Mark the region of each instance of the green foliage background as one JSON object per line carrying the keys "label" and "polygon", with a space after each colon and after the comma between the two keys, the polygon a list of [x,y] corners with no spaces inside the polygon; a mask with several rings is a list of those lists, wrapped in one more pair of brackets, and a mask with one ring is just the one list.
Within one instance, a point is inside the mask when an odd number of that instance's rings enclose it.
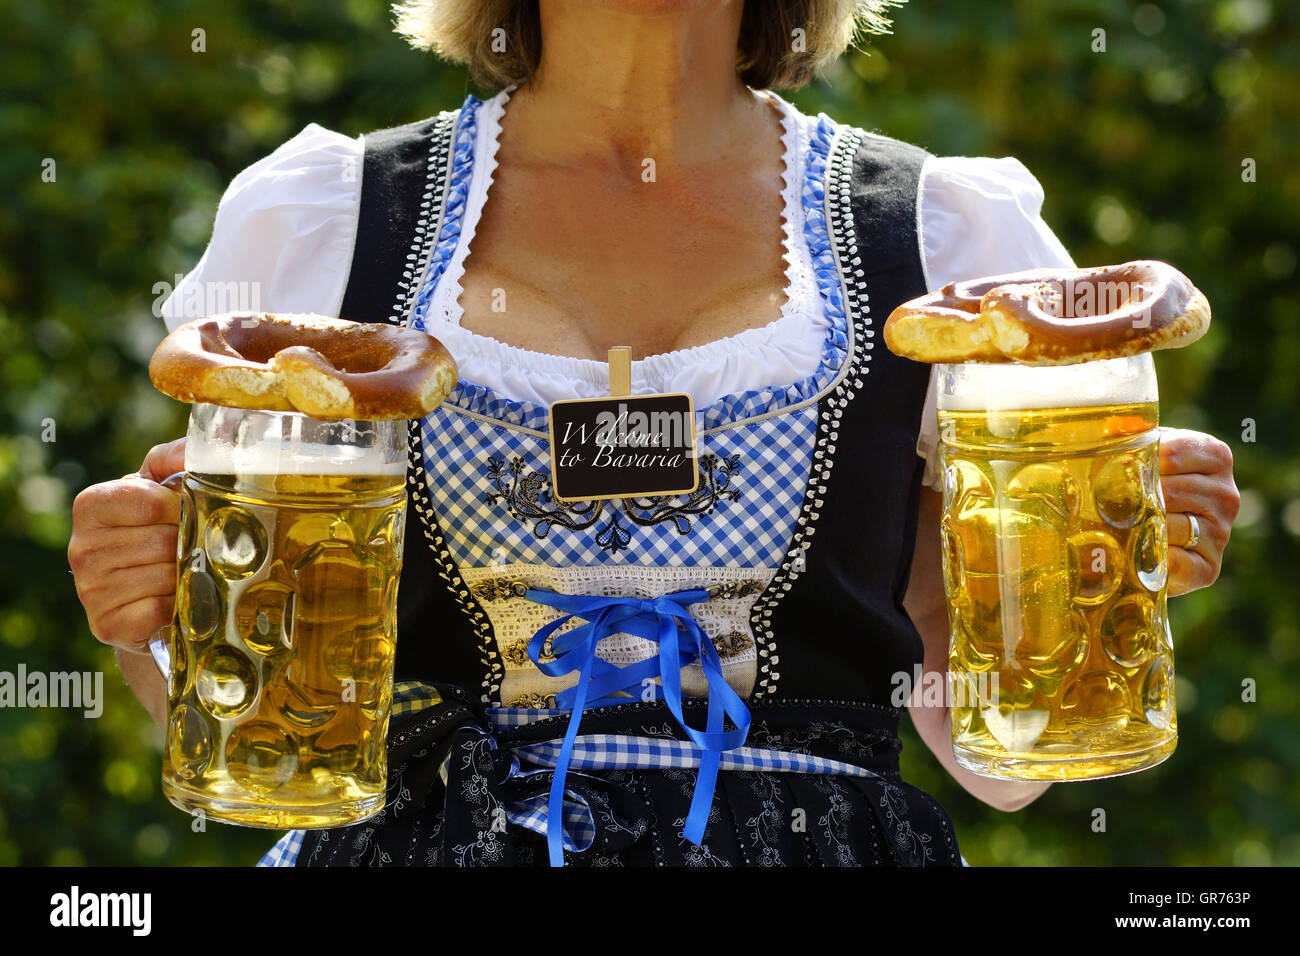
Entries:
{"label": "green foliage background", "polygon": [[[1300,8],[1280,0],[960,0],[917,0],[896,12],[896,32],[840,60],[823,81],[790,96],[803,108],[921,144],[936,153],[1019,157],[1046,187],[1046,218],[1082,264],[1150,257],[1168,259],[1193,277],[1214,304],[1215,322],[1207,337],[1188,350],[1158,354],[1164,424],[1205,429],[1231,442],[1244,503],[1218,585],[1172,602],[1177,651],[1180,750],[1158,769],[1119,780],[1058,786],[1026,810],[1006,815],[980,805],[953,785],[909,732],[904,773],[951,808],[966,857],[974,864],[1295,864],[1300,861],[1300,642],[1297,571],[1300,566],[1300,295],[1296,285],[1300,176],[1296,176]],[[455,108],[471,89],[462,71],[410,50],[391,31],[383,0],[231,0],[218,4],[165,0],[0,2],[0,482],[0,670],[104,670],[108,701],[98,721],[62,710],[0,710],[0,863],[252,863],[270,842],[268,834],[214,825],[197,835],[159,793],[160,735],[118,676],[110,653],[90,635],[65,561],[72,499],[81,487],[135,470],[150,445],[181,433],[185,410],[152,390],[143,367],[164,329],[151,312],[155,285],[192,268],[206,244],[217,200],[231,176],[313,121],[353,135]],[[1242,703],[1245,678],[1258,683],[1258,702]],[[1107,810],[1106,833],[1090,829],[1096,807]],[[195,28],[206,30],[206,53],[190,49]],[[56,161],[56,182],[41,181],[44,159]],[[1254,159],[1256,182],[1243,182],[1245,159]],[[1105,30],[1106,52],[1093,52],[1096,29]],[[55,442],[41,440],[46,420],[55,422]],[[1254,421],[1256,441],[1242,439],[1246,419]]]}

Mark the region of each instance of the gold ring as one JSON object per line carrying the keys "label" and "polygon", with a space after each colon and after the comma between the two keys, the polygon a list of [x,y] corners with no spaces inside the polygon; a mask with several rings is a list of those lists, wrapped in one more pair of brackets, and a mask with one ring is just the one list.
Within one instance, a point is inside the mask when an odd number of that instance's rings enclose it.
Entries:
{"label": "gold ring", "polygon": [[1199,524],[1195,516],[1189,513],[1187,514],[1190,524],[1190,535],[1188,540],[1183,546],[1185,550],[1190,550],[1194,548],[1199,540]]}

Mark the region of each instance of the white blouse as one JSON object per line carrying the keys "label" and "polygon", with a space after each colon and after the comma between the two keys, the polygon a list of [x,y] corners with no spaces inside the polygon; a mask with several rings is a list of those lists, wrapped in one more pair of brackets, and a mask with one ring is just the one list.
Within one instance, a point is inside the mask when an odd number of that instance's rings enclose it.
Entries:
{"label": "white blouse", "polygon": [[[210,288],[244,295],[229,308],[338,315],[350,270],[359,208],[364,143],[313,124],[235,177],[220,202],[210,244],[199,262],[161,307],[169,330],[195,317],[193,302],[206,302]],[[780,317],[769,324],[691,348],[653,355],[632,363],[632,393],[689,392],[699,408],[724,395],[801,380],[817,370],[827,322],[802,227],[801,192],[810,135],[818,122],[780,97],[766,93],[782,118],[785,165],[783,183],[786,298]],[[1040,216],[1044,193],[1036,178],[1015,158],[931,157],[922,166],[918,214],[928,291],[961,279],[1044,266],[1073,266],[1070,256]],[[462,379],[489,387],[507,397],[545,405],[560,398],[593,397],[608,393],[608,371],[606,363],[521,349],[462,327],[459,299],[466,258],[491,185],[501,124],[511,91],[505,89],[480,107],[472,177],[458,246],[434,294],[424,324],[455,356]],[[939,489],[934,381],[932,376],[917,451],[926,461],[925,484]]]}

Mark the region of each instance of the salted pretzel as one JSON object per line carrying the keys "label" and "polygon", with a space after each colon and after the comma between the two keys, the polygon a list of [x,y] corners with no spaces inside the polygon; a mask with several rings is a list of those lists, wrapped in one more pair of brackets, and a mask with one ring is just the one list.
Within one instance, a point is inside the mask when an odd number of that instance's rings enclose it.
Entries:
{"label": "salted pretzel", "polygon": [[1059,365],[1131,355],[1151,350],[1182,347],[1203,336],[1211,320],[1208,299],[1183,274],[1164,262],[1142,260],[1098,268],[1038,269],[954,283],[903,304],[892,312],[883,328],[886,344],[894,354],[926,363],[1013,362],[1028,365]]}
{"label": "salted pretzel", "polygon": [[383,420],[424,417],[444,400],[457,381],[456,363],[438,340],[424,332],[392,325],[358,323],[308,314],[231,313],[192,321],[172,331],[156,349],[149,366],[151,380],[158,390],[178,400],[273,411],[296,411],[317,419]]}

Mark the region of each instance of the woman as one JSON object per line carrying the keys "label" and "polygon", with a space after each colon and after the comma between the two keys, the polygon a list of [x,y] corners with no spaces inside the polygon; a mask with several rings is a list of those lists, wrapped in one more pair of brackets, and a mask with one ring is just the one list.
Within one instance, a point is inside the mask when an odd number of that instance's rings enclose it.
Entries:
{"label": "woman", "polygon": [[[300,865],[546,863],[607,864],[960,864],[948,814],[898,776],[894,675],[946,669],[947,629],[937,543],[940,502],[929,369],[873,346],[894,305],[953,280],[1072,262],[1040,217],[1042,190],[1015,159],[934,158],[908,145],[803,114],[768,90],[798,86],[845,49],[856,25],[883,30],[883,2],[691,0],[428,0],[401,5],[398,27],[415,42],[466,64],[492,96],[423,122],[351,140],[313,125],[235,179],[220,206],[209,251],[167,304],[169,328],[182,323],[187,295],[207,282],[258,281],[264,308],[414,324],[437,336],[457,359],[461,377],[453,396],[412,435],[412,514],[400,592],[397,680],[419,682],[411,710],[391,723],[389,806],[379,817],[345,830],[290,834],[266,862]],[[659,699],[587,708],[581,730],[639,748],[630,762],[595,748],[564,777],[564,827],[546,826],[556,740],[564,735],[574,673],[551,676],[526,646],[562,610],[519,595],[517,584],[592,602],[709,589],[689,610],[720,654],[720,674],[684,667],[682,714]],[[534,491],[548,475],[547,405],[608,392],[607,348],[631,345],[633,393],[689,391],[699,413],[701,489],[692,496],[568,507]],[[183,466],[179,441],[151,450],[138,477],[95,486],[79,495],[70,557],[94,634],[117,647],[123,673],[158,718],[165,690],[143,646],[172,613],[176,498],[153,483]],[[1227,446],[1206,434],[1165,431],[1161,447],[1174,595],[1214,582],[1238,503]],[[714,783],[678,720],[702,728],[703,702],[730,689],[745,700],[753,765],[726,756]],[[909,711],[922,738],[961,786],[994,808],[1016,810],[1048,786],[980,778],[955,766],[946,709],[914,702]],[[603,639],[597,656],[621,666],[654,657],[654,643],[621,632]]]}

